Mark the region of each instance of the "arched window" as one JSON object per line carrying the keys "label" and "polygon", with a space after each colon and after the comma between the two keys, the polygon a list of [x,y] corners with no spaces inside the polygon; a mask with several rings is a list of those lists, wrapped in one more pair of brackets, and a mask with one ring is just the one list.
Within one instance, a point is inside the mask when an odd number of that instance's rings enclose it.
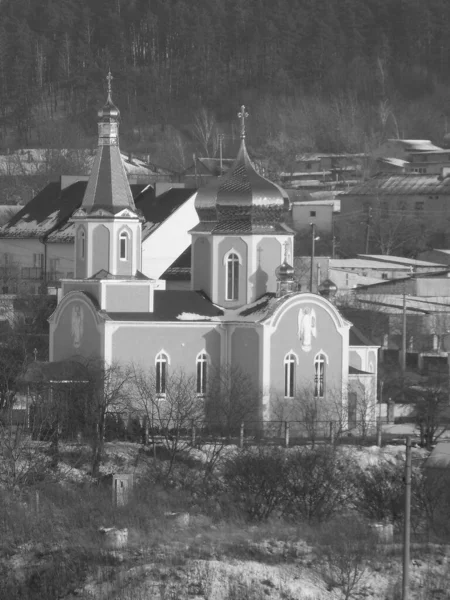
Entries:
{"label": "arched window", "polygon": [[167,368],[169,361],[168,355],[161,351],[157,356],[155,361],[156,367],[156,393],[159,395],[163,395],[166,393],[167,377]]}
{"label": "arched window", "polygon": [[320,353],[316,355],[314,362],[314,396],[320,398],[324,397],[325,393],[325,367],[327,360],[325,354]]}
{"label": "arched window", "polygon": [[287,354],[284,360],[285,387],[284,392],[284,396],[287,398],[293,398],[295,393],[295,371],[296,367],[297,359],[294,353],[290,352],[291,353]]}
{"label": "arched window", "polygon": [[227,256],[226,261],[226,300],[237,300],[239,293],[239,268],[240,262],[239,257],[236,253],[232,252]]}
{"label": "arched window", "polygon": [[124,231],[120,233],[119,240],[119,258],[122,260],[127,260],[128,258],[128,243],[129,237],[127,232]]}
{"label": "arched window", "polygon": [[203,351],[198,354],[196,361],[196,386],[198,395],[205,395],[206,392],[207,378],[208,358],[206,352]]}
{"label": "arched window", "polygon": [[86,237],[84,229],[81,229],[79,235],[79,257],[82,259],[86,258],[85,257],[86,245]]}

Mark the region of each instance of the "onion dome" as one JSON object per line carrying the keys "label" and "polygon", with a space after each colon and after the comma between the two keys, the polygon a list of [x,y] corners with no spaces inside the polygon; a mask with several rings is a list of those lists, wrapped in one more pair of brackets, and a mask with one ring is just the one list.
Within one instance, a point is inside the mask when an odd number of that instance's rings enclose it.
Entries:
{"label": "onion dome", "polygon": [[223,225],[235,222],[259,225],[264,225],[282,222],[284,213],[288,207],[288,196],[282,188],[257,173],[248,155],[245,142],[245,120],[248,116],[243,105],[239,114],[241,122],[241,145],[236,159],[233,165],[226,175],[198,191],[195,204],[201,222],[215,221]]}
{"label": "onion dome", "polygon": [[332,280],[328,279],[326,279],[319,285],[318,290],[319,294],[328,299],[333,299],[336,295],[338,289],[336,285]]}
{"label": "onion dome", "polygon": [[285,260],[281,265],[276,268],[275,273],[276,277],[278,281],[286,281],[290,280],[294,278],[295,272],[294,268]]}

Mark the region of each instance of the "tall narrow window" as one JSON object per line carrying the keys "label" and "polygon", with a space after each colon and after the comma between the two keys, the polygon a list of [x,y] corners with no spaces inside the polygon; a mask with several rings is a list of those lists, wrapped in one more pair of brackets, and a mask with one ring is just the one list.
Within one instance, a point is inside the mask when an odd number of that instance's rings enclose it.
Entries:
{"label": "tall narrow window", "polygon": [[128,251],[128,235],[126,232],[122,232],[119,237],[119,256],[121,260],[127,260],[128,256],[127,257]]}
{"label": "tall narrow window", "polygon": [[285,383],[285,387],[284,396],[287,398],[293,398],[295,391],[295,377],[296,357],[293,353],[289,353],[285,358],[284,363]]}
{"label": "tall narrow window", "polygon": [[197,395],[205,395],[206,391],[207,377],[207,356],[205,352],[201,352],[197,357],[196,365],[197,369],[197,378],[196,376],[197,384]]}
{"label": "tall narrow window", "polygon": [[320,352],[315,358],[314,365],[314,396],[320,398],[324,397],[325,387],[325,372],[326,356]]}
{"label": "tall narrow window", "polygon": [[81,259],[85,259],[85,248],[86,240],[85,231],[81,229],[79,237],[79,255]]}
{"label": "tall narrow window", "polygon": [[226,262],[226,300],[237,300],[239,292],[239,259],[238,254],[232,253],[227,256]]}
{"label": "tall narrow window", "polygon": [[168,359],[167,355],[163,353],[159,353],[156,358],[156,392],[158,395],[162,395],[166,393],[167,377],[167,371]]}

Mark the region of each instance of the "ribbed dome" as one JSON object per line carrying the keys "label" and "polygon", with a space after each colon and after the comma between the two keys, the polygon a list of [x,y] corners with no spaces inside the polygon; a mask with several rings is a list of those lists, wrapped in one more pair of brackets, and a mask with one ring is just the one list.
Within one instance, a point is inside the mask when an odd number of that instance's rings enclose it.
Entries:
{"label": "ribbed dome", "polygon": [[278,281],[285,281],[290,280],[294,278],[295,271],[293,267],[285,260],[281,265],[276,268],[275,273],[276,277]]}
{"label": "ribbed dome", "polygon": [[197,194],[195,205],[200,221],[205,222],[243,221],[255,224],[269,224],[278,223],[283,220],[283,214],[288,206],[288,197],[285,191],[277,185],[257,173],[252,164],[248,155],[245,144],[245,139],[242,139],[240,148],[236,159],[233,165],[226,175],[200,189]]}

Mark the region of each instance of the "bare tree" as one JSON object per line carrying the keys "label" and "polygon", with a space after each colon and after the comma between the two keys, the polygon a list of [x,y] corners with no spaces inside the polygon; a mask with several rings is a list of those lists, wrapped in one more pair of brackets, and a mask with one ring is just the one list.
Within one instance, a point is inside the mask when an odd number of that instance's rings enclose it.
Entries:
{"label": "bare tree", "polygon": [[216,120],[214,115],[204,107],[195,114],[194,120],[193,131],[195,138],[199,144],[201,151],[205,157],[212,157],[216,156],[218,148],[218,129]]}
{"label": "bare tree", "polygon": [[429,378],[422,383],[410,384],[406,383],[405,388],[405,392],[408,398],[414,405],[414,420],[420,436],[422,446],[430,449],[444,433],[449,426],[449,402],[448,375],[445,379],[439,377],[433,378]]}
{"label": "bare tree", "polygon": [[228,436],[236,432],[242,422],[246,422],[249,429],[252,425],[258,429],[260,422],[259,406],[261,395],[261,391],[251,376],[238,366],[228,365],[213,368],[209,378],[207,392],[205,398],[206,420],[209,425],[218,427]]}
{"label": "bare tree", "polygon": [[132,397],[132,410],[143,417],[149,428],[154,450],[156,452],[156,436],[160,439],[169,456],[169,460],[165,474],[166,478],[171,472],[175,461],[178,455],[183,452],[189,452],[192,447],[192,439],[186,434],[191,434],[193,428],[201,428],[204,420],[204,398],[197,393],[195,377],[179,370],[167,375],[163,392],[158,392],[156,375],[155,371],[147,372],[133,366],[132,373],[134,391]]}

